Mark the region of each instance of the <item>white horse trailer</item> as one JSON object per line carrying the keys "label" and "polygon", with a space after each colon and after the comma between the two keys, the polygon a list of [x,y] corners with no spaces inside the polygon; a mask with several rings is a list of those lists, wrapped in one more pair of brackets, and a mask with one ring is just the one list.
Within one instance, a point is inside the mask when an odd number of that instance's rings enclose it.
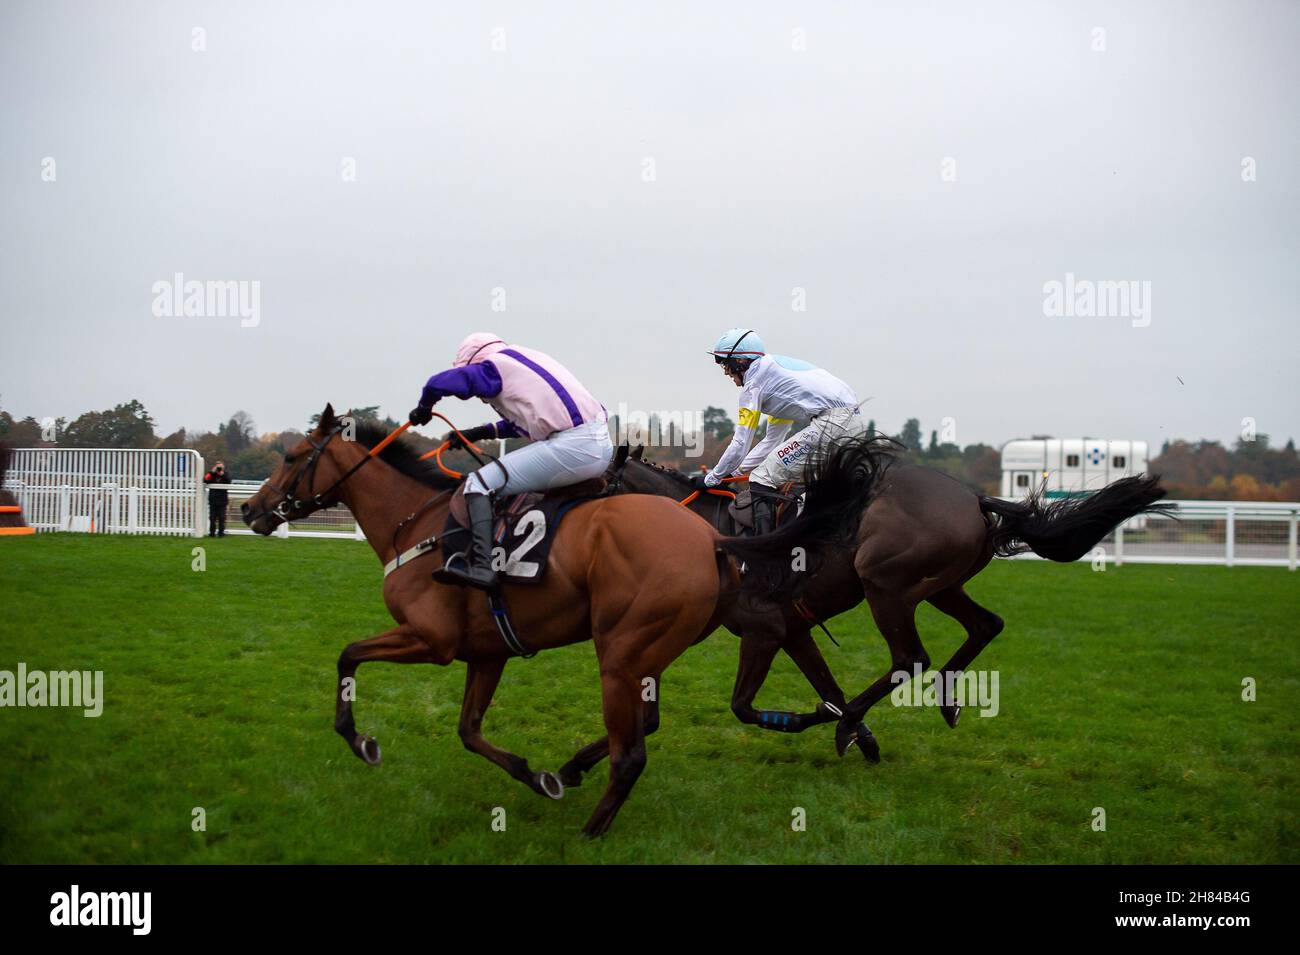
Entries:
{"label": "white horse trailer", "polygon": [[[1039,491],[1048,499],[1087,495],[1121,478],[1145,474],[1148,463],[1148,444],[1143,441],[1084,438],[1020,440],[1010,441],[1002,448],[1002,470],[1001,497],[1011,499],[1022,498]],[[1138,516],[1126,525],[1135,531],[1145,525],[1145,516]]]}

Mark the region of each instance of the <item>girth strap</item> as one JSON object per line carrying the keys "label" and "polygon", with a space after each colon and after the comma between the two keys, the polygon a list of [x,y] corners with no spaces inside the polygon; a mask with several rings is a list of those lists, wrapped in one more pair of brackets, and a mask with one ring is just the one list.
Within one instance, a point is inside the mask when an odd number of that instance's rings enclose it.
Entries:
{"label": "girth strap", "polygon": [[487,600],[493,620],[504,641],[512,652],[524,658],[530,658],[536,655],[536,651],[529,651],[517,635],[511,622],[504,597],[499,588],[487,592]]}
{"label": "girth strap", "polygon": [[[512,652],[524,658],[530,658],[536,655],[536,651],[529,651],[517,634],[510,618],[504,597],[499,588],[486,594],[489,608],[492,618],[503,640]],[[438,548],[439,537],[435,535],[419,542],[387,563],[384,568],[384,576],[386,577],[402,566],[423,555],[434,552]]]}
{"label": "girth strap", "polygon": [[384,566],[384,576],[386,577],[405,564],[418,557],[436,550],[440,538],[436,535],[419,542],[398,555]]}

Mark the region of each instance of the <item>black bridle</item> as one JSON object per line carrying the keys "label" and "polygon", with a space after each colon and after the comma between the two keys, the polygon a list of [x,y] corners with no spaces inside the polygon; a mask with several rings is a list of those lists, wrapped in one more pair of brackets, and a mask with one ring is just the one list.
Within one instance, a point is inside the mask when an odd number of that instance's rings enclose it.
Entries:
{"label": "black bridle", "polygon": [[[314,474],[320,458],[331,440],[345,429],[345,424],[340,422],[326,434],[319,444],[308,434],[305,438],[313,449],[305,465],[294,473],[293,478],[285,489],[268,480],[263,485],[282,496],[275,507],[254,516],[249,523],[269,514],[278,518],[283,522],[288,522],[294,512],[303,515],[338,502],[327,500],[343,483],[372,458],[369,453],[350,468],[327,489],[305,500],[297,498],[295,494],[304,477]],[[308,481],[307,486],[310,490],[312,482]]]}

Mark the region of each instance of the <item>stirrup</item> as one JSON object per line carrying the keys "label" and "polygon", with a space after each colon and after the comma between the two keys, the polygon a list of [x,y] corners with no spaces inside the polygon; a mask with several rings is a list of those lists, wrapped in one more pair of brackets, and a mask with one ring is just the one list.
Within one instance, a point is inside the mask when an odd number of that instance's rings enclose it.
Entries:
{"label": "stirrup", "polygon": [[[443,566],[432,573],[432,579],[440,583],[456,586],[466,586],[487,591],[493,590],[498,586],[499,580],[498,573],[489,567],[478,567],[471,563],[464,552],[458,552],[451,555]],[[463,567],[452,566],[458,557]]]}

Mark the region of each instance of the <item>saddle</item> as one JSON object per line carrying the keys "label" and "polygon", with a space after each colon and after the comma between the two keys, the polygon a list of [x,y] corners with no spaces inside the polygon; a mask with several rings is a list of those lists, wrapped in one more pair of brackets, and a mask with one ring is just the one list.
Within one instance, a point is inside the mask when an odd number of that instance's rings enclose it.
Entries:
{"label": "saddle", "polygon": [[[501,561],[498,571],[512,583],[537,583],[542,581],[551,544],[562,518],[576,506],[603,496],[607,490],[607,481],[600,477],[544,492],[527,492],[503,498],[494,498],[494,562]],[[459,550],[468,531],[468,512],[462,482],[452,499],[447,523],[440,537],[443,561]]]}
{"label": "saddle", "polygon": [[[736,494],[735,500],[728,505],[728,512],[734,523],[738,533],[747,533],[752,534],[754,526],[753,515],[753,496],[750,488],[747,486]],[[796,515],[799,502],[796,482],[788,481],[778,489],[779,499],[775,508],[773,525],[774,529],[780,527],[788,512]]]}

